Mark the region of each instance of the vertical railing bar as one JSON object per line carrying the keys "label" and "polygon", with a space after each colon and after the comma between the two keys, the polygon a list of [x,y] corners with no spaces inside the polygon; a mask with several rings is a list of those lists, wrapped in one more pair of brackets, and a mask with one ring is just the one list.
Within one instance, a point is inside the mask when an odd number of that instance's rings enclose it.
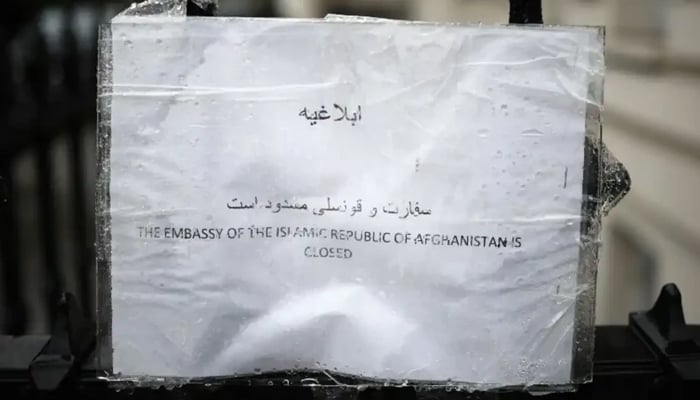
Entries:
{"label": "vertical railing bar", "polygon": [[52,310],[63,286],[63,278],[59,267],[60,263],[58,259],[55,210],[55,188],[52,171],[51,146],[53,142],[54,130],[58,131],[61,127],[48,125],[48,121],[41,118],[42,114],[51,112],[49,107],[50,83],[49,77],[51,61],[46,41],[37,25],[33,39],[34,46],[32,58],[27,67],[27,78],[30,84],[35,107],[34,130],[34,147],[36,151],[36,159],[39,199],[38,214],[40,218],[38,227],[42,244],[43,268],[46,275],[44,293],[44,306],[46,310]]}
{"label": "vertical railing bar", "polygon": [[23,295],[20,289],[22,286],[20,280],[19,233],[13,198],[14,187],[12,183],[13,171],[12,164],[13,160],[4,160],[0,166],[0,204],[0,255],[2,259],[2,266],[0,270],[3,274],[3,279],[4,284],[3,293],[6,310],[5,321],[3,329],[7,334],[20,334],[25,332],[27,317],[27,309]]}
{"label": "vertical railing bar", "polygon": [[[27,318],[25,300],[21,292],[20,272],[19,242],[18,227],[14,204],[13,166],[14,158],[2,156],[0,160],[0,271],[2,275],[3,287],[1,289],[5,311],[5,321],[0,321],[0,329],[11,334],[19,334],[24,333]],[[11,63],[9,37],[0,29],[0,134],[9,136],[13,133],[8,130],[9,117],[13,103],[15,90],[13,84],[14,75]]]}
{"label": "vertical railing bar", "polygon": [[543,24],[542,2],[541,0],[510,0],[509,24]]}
{"label": "vertical railing bar", "polygon": [[60,271],[59,266],[56,242],[56,224],[54,202],[55,197],[54,184],[52,177],[51,159],[50,146],[52,142],[49,138],[41,138],[37,148],[37,168],[39,195],[39,213],[40,219],[39,228],[43,251],[43,263],[44,269],[47,275],[45,297],[44,304],[47,310],[52,310],[60,294],[60,290],[63,286],[63,279]]}
{"label": "vertical railing bar", "polygon": [[[92,273],[89,262],[91,254],[87,237],[86,200],[83,145],[82,124],[82,107],[75,109],[71,109],[67,122],[66,129],[68,134],[70,179],[72,180],[72,199],[75,241],[74,243],[75,265],[69,266],[75,270],[78,280],[78,293],[83,310],[89,310],[93,308],[91,301],[92,283],[91,277]],[[64,8],[64,18],[62,36],[64,95],[79,101],[80,95],[84,93],[80,89],[81,81],[79,53],[75,35],[73,29],[74,8],[69,5]]]}

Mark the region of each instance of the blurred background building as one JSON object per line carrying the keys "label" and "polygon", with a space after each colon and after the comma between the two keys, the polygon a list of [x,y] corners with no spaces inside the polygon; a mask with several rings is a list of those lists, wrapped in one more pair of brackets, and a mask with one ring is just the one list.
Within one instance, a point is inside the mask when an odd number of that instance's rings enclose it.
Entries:
{"label": "blurred background building", "polygon": [[[129,4],[125,1],[73,0],[26,0],[3,3],[0,15],[0,332],[27,333],[48,332],[55,296],[63,289],[77,294],[86,309],[94,314],[95,294],[94,264],[95,112],[96,28]],[[627,166],[632,178],[632,191],[604,220],[603,248],[598,277],[597,316],[598,324],[626,324],[628,311],[649,308],[664,283],[675,282],[683,294],[687,321],[700,324],[700,26],[700,0],[544,0],[544,21],[549,24],[603,25],[607,27],[607,62],[604,138],[612,152]],[[299,17],[321,17],[328,13],[358,14],[382,17],[437,21],[507,23],[509,0],[220,0],[220,15]]]}

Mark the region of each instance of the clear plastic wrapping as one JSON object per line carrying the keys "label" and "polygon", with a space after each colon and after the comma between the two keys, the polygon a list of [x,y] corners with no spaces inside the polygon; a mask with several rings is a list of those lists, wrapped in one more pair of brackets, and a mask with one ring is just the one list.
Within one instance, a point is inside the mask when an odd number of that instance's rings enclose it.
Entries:
{"label": "clear plastic wrapping", "polygon": [[[99,362],[104,379],[155,386],[218,379],[244,379],[254,383],[327,385],[414,384],[424,388],[454,386],[472,391],[521,386],[531,390],[562,390],[591,380],[595,289],[601,217],[629,188],[629,178],[601,142],[604,64],[604,32],[601,28],[438,24],[335,17],[321,20],[132,17],[138,13],[125,13],[103,28],[100,36],[98,224]],[[175,12],[178,2],[170,2],[164,13]]]}
{"label": "clear plastic wrapping", "polygon": [[[175,17],[185,17],[187,14],[187,0],[147,0],[139,3],[134,3],[120,14],[117,18],[124,17],[166,17],[170,18]],[[192,3],[204,10],[209,6],[217,7],[217,0],[188,0]]]}

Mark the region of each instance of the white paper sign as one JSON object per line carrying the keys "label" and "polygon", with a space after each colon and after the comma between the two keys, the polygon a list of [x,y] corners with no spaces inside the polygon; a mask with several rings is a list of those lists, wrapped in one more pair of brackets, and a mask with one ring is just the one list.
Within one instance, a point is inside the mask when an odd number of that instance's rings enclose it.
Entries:
{"label": "white paper sign", "polygon": [[370,378],[451,381],[504,385],[570,382],[584,168],[585,115],[590,77],[602,54],[602,42],[596,29],[473,27],[416,24],[224,19],[191,19],[171,23],[141,18],[112,25],[111,162],[111,208],[112,328],[115,374],[190,377],[249,374],[292,369],[320,369]]}

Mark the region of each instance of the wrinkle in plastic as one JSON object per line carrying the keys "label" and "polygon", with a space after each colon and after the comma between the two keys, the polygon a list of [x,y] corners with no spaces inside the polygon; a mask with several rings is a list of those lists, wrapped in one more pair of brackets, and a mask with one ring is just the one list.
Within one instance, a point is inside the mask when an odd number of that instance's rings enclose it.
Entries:
{"label": "wrinkle in plastic", "polygon": [[[101,34],[98,212],[100,363],[110,380],[150,385],[218,377],[255,377],[282,374],[281,382],[338,385],[377,382],[458,385],[469,390],[516,387],[560,389],[591,380],[595,286],[601,214],[628,190],[629,176],[602,148],[600,122],[604,70],[603,31],[597,28],[442,25],[334,17],[327,20],[185,19],[176,21],[117,19]],[[369,218],[371,208],[411,198],[425,205],[424,213],[403,220],[381,210],[382,220]],[[307,115],[340,102],[343,107],[362,105],[362,120],[314,120]],[[271,213],[264,204],[284,201],[325,208],[328,215]],[[336,237],[280,238],[279,228],[313,227],[336,231]],[[219,240],[199,240],[171,237],[179,229],[222,229]],[[365,204],[363,219],[331,213],[333,201]],[[313,259],[319,248],[339,249],[348,259]],[[339,232],[353,232],[360,241],[337,240]],[[273,228],[258,237],[254,226]],[[244,215],[243,204],[261,204]],[[492,238],[511,244],[489,247]],[[159,226],[160,238],[148,231]],[[471,245],[458,244],[463,236]]]}

